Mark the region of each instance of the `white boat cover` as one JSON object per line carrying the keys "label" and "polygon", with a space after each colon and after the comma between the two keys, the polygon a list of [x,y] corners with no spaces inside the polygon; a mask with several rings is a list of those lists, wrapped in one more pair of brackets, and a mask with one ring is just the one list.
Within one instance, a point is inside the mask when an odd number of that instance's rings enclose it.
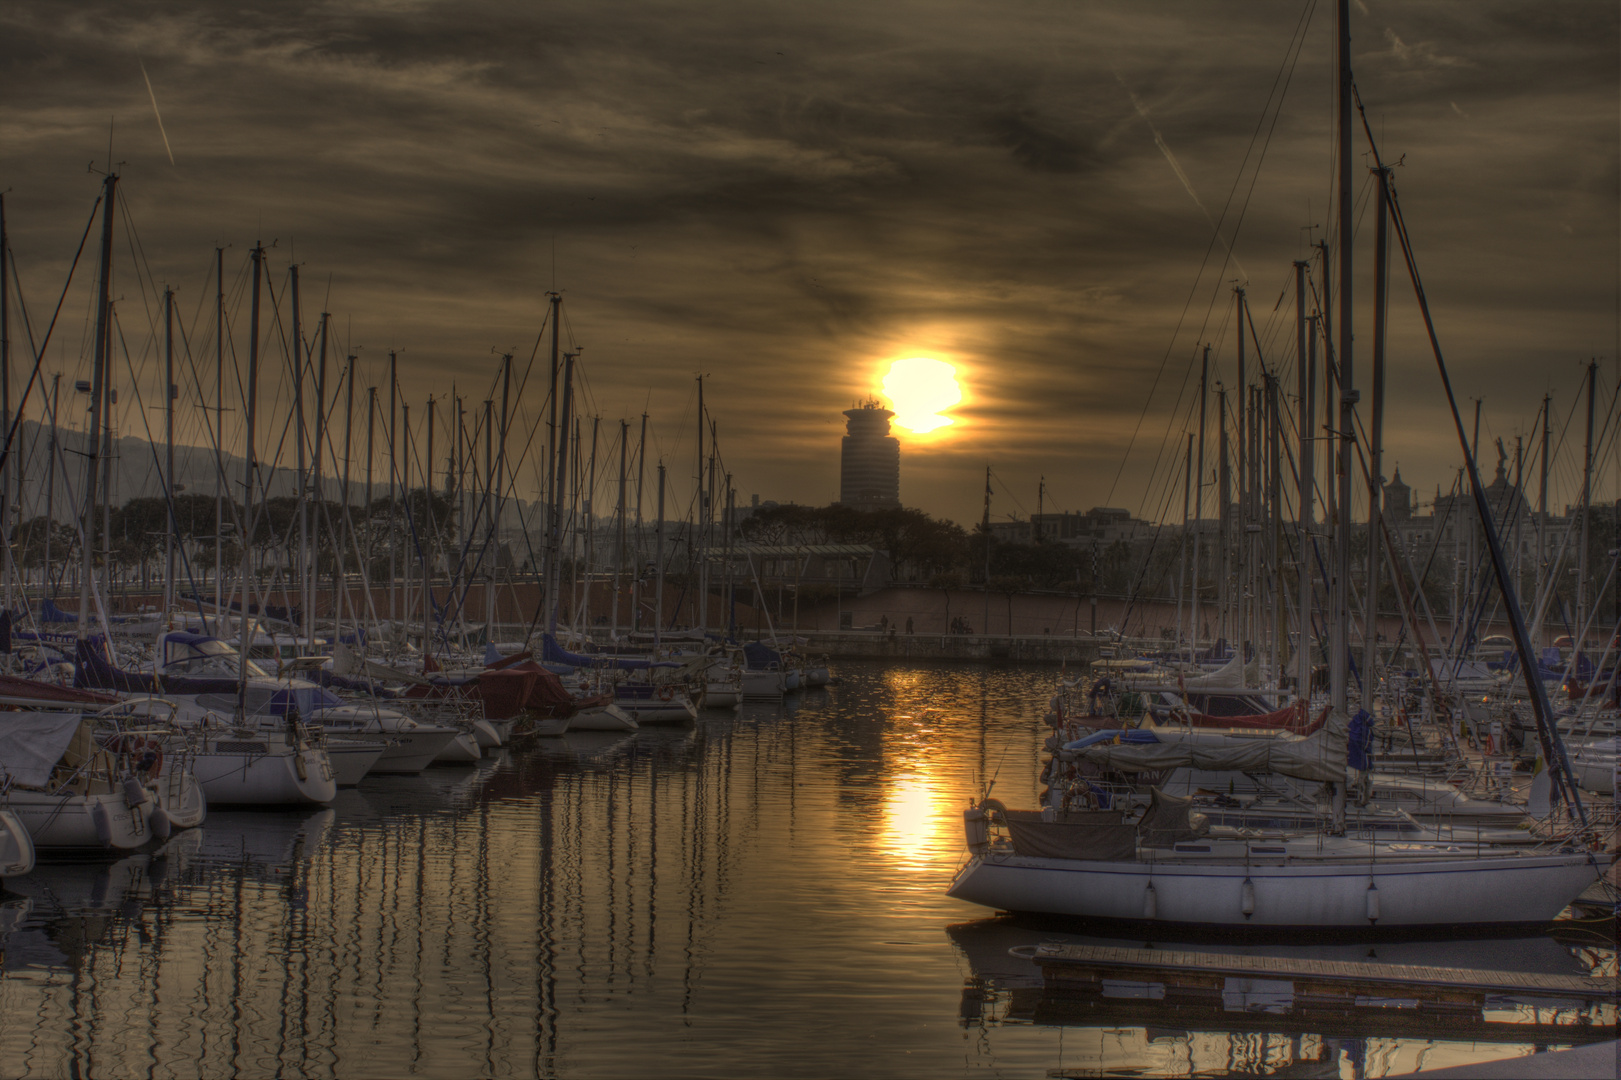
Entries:
{"label": "white boat cover", "polygon": [[400,683],[422,685],[430,685],[429,680],[359,656],[341,641],[333,645],[333,673],[340,675],[359,675],[385,683]]}
{"label": "white boat cover", "polygon": [[1126,773],[1148,772],[1185,767],[1211,771],[1238,771],[1248,773],[1273,773],[1303,780],[1344,782],[1347,775],[1347,744],[1349,721],[1342,712],[1332,712],[1326,724],[1312,735],[1303,737],[1235,738],[1207,741],[1197,737],[1184,740],[1176,737],[1176,728],[1155,728],[1160,743],[1098,744],[1073,751],[1076,757],[1098,766]]}
{"label": "white boat cover", "polygon": [[48,785],[52,771],[67,751],[83,721],[77,713],[18,712],[0,714],[0,774],[9,775],[14,782],[25,787],[42,788]]}
{"label": "white boat cover", "polygon": [[1255,681],[1258,674],[1258,662],[1252,659],[1248,664],[1243,663],[1239,654],[1235,652],[1234,656],[1221,668],[1207,674],[1183,679],[1183,684],[1189,689],[1224,688],[1236,688],[1256,685]]}

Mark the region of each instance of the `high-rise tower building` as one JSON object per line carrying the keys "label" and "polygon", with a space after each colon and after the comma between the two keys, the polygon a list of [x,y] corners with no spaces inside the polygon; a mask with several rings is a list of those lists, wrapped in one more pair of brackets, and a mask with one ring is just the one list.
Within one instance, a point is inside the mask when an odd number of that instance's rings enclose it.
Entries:
{"label": "high-rise tower building", "polygon": [[897,439],[889,435],[889,420],[894,414],[874,399],[843,413],[848,419],[847,434],[842,438],[840,502],[844,505],[865,510],[900,508],[899,487],[900,446]]}

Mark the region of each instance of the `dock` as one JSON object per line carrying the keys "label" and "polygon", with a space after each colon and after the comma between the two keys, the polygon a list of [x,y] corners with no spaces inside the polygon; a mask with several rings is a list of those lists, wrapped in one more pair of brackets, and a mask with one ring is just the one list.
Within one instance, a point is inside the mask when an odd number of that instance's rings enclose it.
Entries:
{"label": "dock", "polygon": [[1030,959],[1041,969],[1047,992],[1203,1003],[1221,1001],[1229,1008],[1414,1008],[1426,1011],[1480,1012],[1490,998],[1541,999],[1614,1005],[1618,994],[1616,980],[1580,976],[1207,953],[1202,952],[1072,944],[1045,944],[1034,949]]}

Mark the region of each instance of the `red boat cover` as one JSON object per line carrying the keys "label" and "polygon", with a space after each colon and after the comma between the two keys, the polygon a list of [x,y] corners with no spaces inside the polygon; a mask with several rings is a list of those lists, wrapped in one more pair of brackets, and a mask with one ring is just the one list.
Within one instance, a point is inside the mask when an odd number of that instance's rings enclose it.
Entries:
{"label": "red boat cover", "polygon": [[534,673],[535,679],[525,703],[525,707],[549,717],[571,715],[575,708],[574,700],[564,687],[559,677],[532,660],[511,666],[511,670]]}
{"label": "red boat cover", "polygon": [[1306,701],[1298,700],[1285,708],[1265,714],[1232,716],[1213,716],[1197,713],[1173,714],[1173,722],[1184,719],[1194,727],[1215,728],[1251,728],[1275,730],[1280,729],[1303,736],[1312,734],[1326,723],[1329,711],[1326,707],[1315,721],[1309,720]]}
{"label": "red boat cover", "polygon": [[116,704],[122,699],[115,695],[32,680],[16,676],[0,674],[0,696],[27,698],[46,701],[94,704]]}
{"label": "red boat cover", "polygon": [[515,716],[524,709],[536,680],[536,673],[527,670],[501,669],[480,671],[476,684],[476,696],[482,701],[485,719],[505,719]]}

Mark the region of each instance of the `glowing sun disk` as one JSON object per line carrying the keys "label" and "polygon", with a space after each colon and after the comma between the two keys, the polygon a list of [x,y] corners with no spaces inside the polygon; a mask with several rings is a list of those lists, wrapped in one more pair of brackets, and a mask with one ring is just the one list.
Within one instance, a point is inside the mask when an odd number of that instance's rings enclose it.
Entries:
{"label": "glowing sun disk", "polygon": [[894,423],[916,434],[922,434],[953,424],[954,419],[942,413],[962,401],[962,391],[956,379],[956,370],[951,364],[927,357],[913,357],[894,361],[882,381],[884,392],[889,399],[896,414]]}

